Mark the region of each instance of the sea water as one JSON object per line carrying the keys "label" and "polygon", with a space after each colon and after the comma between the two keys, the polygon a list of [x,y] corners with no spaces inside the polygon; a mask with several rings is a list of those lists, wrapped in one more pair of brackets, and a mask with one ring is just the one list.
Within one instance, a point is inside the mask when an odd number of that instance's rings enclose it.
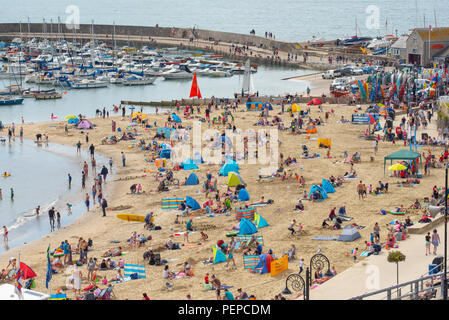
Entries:
{"label": "sea water", "polygon": [[[0,187],[2,191],[2,200],[0,200],[0,227],[6,225],[9,231],[9,248],[16,247],[45,235],[51,231],[49,222],[48,211],[52,206],[61,213],[61,226],[65,226],[80,216],[86,209],[83,201],[86,191],[91,195],[90,188],[93,182],[89,156],[85,150],[81,155],[77,155],[75,146],[71,147],[52,143],[41,143],[37,145],[34,141],[28,140],[21,142],[18,137],[13,142],[0,143],[0,169],[2,173],[6,171],[11,173],[10,177],[0,177]],[[86,189],[81,189],[81,174],[83,161],[87,161],[89,165],[89,176],[86,182]],[[97,169],[101,169],[102,165],[108,166],[108,159],[100,155],[96,155]],[[72,176],[72,187],[68,187],[68,173]],[[36,215],[35,209],[39,204],[41,208],[39,216]],[[0,251],[6,250],[4,243],[0,241]],[[11,186],[14,190],[14,197],[11,201],[10,192]],[[71,213],[69,213],[66,203],[72,204]],[[105,192],[107,192],[107,184],[104,184]]]}
{"label": "sea water", "polygon": [[[258,36],[264,36],[265,31],[272,32],[278,40],[293,41],[304,41],[311,40],[312,36],[334,39],[356,35],[356,19],[359,33],[366,36],[409,33],[409,29],[417,27],[446,26],[449,19],[449,13],[446,0],[419,1],[405,0],[392,1],[388,0],[255,0],[244,1],[240,0],[217,1],[195,0],[82,0],[22,0],[10,5],[3,6],[0,15],[0,22],[27,22],[28,18],[33,22],[52,21],[56,24],[58,16],[64,22],[74,23],[78,13],[80,23],[89,24],[93,21],[99,24],[110,24],[131,25],[175,27],[196,28],[247,34],[254,28]],[[25,23],[22,30],[26,31]],[[437,18],[435,23],[434,12]]]}

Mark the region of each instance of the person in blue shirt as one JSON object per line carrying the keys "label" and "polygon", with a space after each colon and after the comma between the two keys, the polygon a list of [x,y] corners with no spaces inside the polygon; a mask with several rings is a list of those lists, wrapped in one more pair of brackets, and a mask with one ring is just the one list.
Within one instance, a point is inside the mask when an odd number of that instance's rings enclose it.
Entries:
{"label": "person in blue shirt", "polygon": [[257,245],[255,253],[256,255],[260,255],[262,252],[262,245],[258,242],[256,242]]}
{"label": "person in blue shirt", "polygon": [[338,215],[343,216],[347,215],[346,214],[346,211],[345,206],[343,206],[339,208],[339,210]]}
{"label": "person in blue shirt", "polygon": [[229,291],[227,290],[229,289],[225,289],[225,293],[224,293],[227,300],[234,300],[234,298],[233,294]]}

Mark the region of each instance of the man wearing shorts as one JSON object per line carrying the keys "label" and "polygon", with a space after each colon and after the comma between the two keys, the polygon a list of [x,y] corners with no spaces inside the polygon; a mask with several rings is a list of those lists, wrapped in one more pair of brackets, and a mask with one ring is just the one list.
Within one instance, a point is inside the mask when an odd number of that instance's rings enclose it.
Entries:
{"label": "man wearing shorts", "polygon": [[357,187],[357,192],[359,196],[359,199],[364,199],[364,188],[361,180]]}

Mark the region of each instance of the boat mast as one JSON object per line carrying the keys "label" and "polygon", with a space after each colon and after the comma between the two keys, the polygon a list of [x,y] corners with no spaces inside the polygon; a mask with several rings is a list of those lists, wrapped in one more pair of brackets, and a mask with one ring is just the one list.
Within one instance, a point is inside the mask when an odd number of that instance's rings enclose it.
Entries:
{"label": "boat mast", "polygon": [[93,67],[94,65],[94,20],[92,20],[91,29],[91,63]]}

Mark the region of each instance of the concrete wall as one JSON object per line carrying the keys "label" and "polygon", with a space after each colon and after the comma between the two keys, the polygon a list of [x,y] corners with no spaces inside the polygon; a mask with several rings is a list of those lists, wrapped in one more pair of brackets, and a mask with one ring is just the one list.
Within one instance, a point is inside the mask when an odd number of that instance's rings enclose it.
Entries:
{"label": "concrete wall", "polygon": [[[242,45],[244,44],[260,46],[258,45],[264,45],[268,48],[276,47],[284,51],[297,51],[296,47],[296,43],[278,41],[257,36],[225,32],[195,29],[195,38],[206,40],[228,42]],[[141,36],[147,39],[150,37],[171,37],[172,27],[166,27],[132,26],[125,26],[115,25],[115,34],[123,36]],[[30,33],[42,33],[45,29],[48,34],[52,29],[53,33],[58,33],[58,24],[42,23],[21,23],[21,27],[19,23],[2,23],[0,26],[0,33],[19,33],[21,28],[24,37],[30,30]],[[94,34],[108,34],[112,38],[114,28],[113,25],[101,25],[95,24],[93,28]],[[186,28],[174,28],[175,32],[174,37],[187,39],[194,37],[192,29]],[[89,24],[81,24],[75,33],[88,34],[92,33],[92,26]],[[62,35],[73,35],[76,31],[68,29],[64,23],[60,23],[60,28]]]}

